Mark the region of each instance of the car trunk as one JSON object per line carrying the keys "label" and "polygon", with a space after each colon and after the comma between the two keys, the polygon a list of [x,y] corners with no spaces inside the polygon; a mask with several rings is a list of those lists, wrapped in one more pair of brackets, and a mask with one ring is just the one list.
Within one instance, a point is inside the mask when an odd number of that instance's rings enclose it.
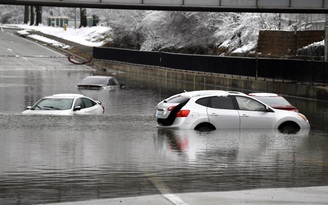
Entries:
{"label": "car trunk", "polygon": [[178,104],[178,105],[174,107],[172,111],[170,112],[169,116],[165,119],[158,118],[157,120],[158,124],[162,125],[163,126],[168,126],[172,125],[176,117],[176,115],[181,109],[184,105],[185,104]]}

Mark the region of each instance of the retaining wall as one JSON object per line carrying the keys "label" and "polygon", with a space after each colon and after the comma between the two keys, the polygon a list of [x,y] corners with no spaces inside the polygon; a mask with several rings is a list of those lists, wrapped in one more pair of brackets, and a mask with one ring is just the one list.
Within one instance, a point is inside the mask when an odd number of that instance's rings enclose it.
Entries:
{"label": "retaining wall", "polygon": [[310,84],[301,84],[289,82],[276,81],[260,78],[237,76],[200,72],[181,70],[153,66],[149,66],[126,63],[115,61],[94,59],[93,64],[95,66],[99,69],[108,69],[126,72],[133,74],[141,75],[154,76],[162,78],[168,78],[177,80],[201,83],[209,84],[230,88],[253,92],[272,92],[291,96],[315,99],[328,101],[328,86],[314,86]]}

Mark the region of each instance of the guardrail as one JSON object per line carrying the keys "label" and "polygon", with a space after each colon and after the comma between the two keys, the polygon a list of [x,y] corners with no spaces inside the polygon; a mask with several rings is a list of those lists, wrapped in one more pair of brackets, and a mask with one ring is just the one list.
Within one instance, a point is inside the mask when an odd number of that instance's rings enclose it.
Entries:
{"label": "guardrail", "polygon": [[93,57],[97,59],[117,61],[135,64],[154,66],[200,72],[206,72],[230,75],[234,75],[283,81],[294,83],[303,83],[327,85],[328,81],[328,63],[321,61],[299,60],[262,58],[238,57],[227,57],[217,56],[201,55],[179,54],[163,52],[152,52],[124,49],[103,47],[99,48],[95,47],[93,53]]}

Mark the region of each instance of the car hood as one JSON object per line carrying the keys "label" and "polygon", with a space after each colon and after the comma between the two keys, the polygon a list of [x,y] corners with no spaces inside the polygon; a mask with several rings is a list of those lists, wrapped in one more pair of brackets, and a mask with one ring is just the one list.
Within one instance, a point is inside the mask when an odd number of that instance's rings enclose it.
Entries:
{"label": "car hood", "polygon": [[75,113],[70,110],[26,110],[21,113],[24,115],[60,115],[64,116],[75,115],[73,114]]}

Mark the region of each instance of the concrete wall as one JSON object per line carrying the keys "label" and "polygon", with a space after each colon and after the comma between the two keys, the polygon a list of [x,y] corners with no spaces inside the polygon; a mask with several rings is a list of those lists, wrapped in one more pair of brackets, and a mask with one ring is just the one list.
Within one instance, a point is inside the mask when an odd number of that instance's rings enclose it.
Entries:
{"label": "concrete wall", "polygon": [[301,48],[310,44],[321,41],[325,39],[325,31],[298,31],[295,33],[292,31],[260,31],[259,36],[257,48],[257,52],[264,55],[281,56],[291,56],[295,55],[295,49]]}
{"label": "concrete wall", "polygon": [[236,76],[199,72],[195,72],[180,70],[171,69],[159,67],[138,65],[111,61],[99,60],[95,59],[93,63],[96,68],[101,69],[108,69],[126,72],[133,74],[140,75],[155,76],[157,77],[174,79],[180,81],[185,81],[209,84],[225,87],[228,89],[234,88],[236,90],[240,90],[252,92],[256,91],[261,92],[271,92],[280,94],[293,96],[307,98],[323,100],[328,100],[328,87],[299,84],[293,83],[281,82],[273,81],[269,79],[261,79],[249,78],[240,76]]}

